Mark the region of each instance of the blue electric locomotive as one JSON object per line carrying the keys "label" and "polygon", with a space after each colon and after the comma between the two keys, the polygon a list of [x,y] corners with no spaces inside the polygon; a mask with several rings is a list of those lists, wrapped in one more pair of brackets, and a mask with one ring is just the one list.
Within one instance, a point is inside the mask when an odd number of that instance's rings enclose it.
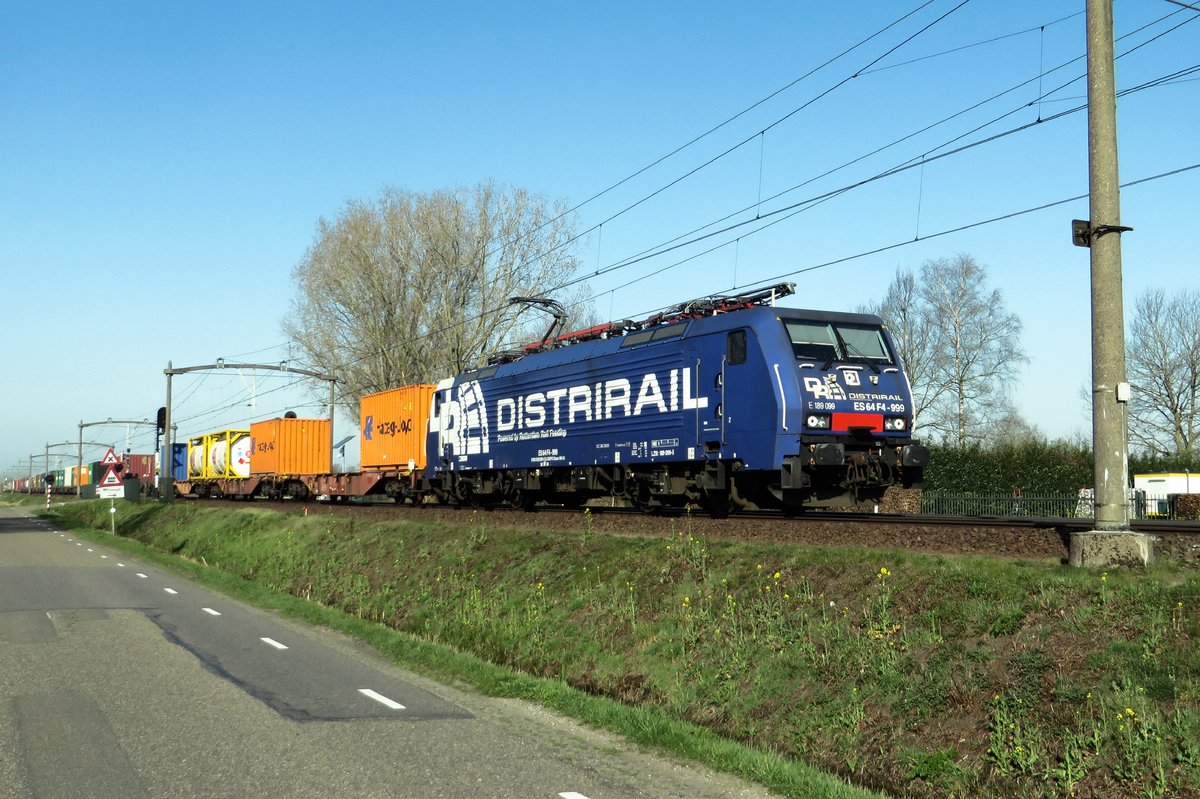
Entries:
{"label": "blue electric locomotive", "polygon": [[792,283],[753,294],[693,301],[639,324],[609,325],[543,342],[527,355],[464,373],[436,385],[428,432],[426,475],[431,489],[443,500],[465,503],[502,502],[530,506],[540,501],[577,505],[595,497],[620,497],[648,510],[698,504],[714,515],[762,507],[795,510],[878,502],[887,486],[919,486],[929,450],[911,438],[912,394],[886,328],[877,316],[774,307],[774,299],[793,293]]}

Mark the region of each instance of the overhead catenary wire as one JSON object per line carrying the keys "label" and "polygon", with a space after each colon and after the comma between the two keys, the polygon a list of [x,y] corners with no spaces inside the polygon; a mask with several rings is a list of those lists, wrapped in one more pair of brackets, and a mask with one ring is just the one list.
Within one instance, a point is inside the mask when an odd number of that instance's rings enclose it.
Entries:
{"label": "overhead catenary wire", "polygon": [[[519,235],[516,241],[532,234],[593,202],[704,139],[825,68],[838,61],[932,4],[935,0],[928,0],[920,5],[790,82],[642,167],[567,209],[531,230]],[[863,67],[850,77],[855,77],[938,57],[1003,40],[1055,25],[1084,13],[1077,12],[1040,25],[940,52],[892,65]],[[535,257],[544,257],[602,227],[605,221],[611,221],[614,216],[587,229],[578,235]],[[709,165],[710,161],[674,181],[660,192]],[[916,35],[955,11],[970,0],[964,0],[960,4],[932,23]],[[742,145],[738,146],[716,157],[720,159]],[[882,58],[894,52],[897,48],[891,48]],[[491,251],[485,254],[485,260],[495,252]],[[770,129],[773,125],[761,130],[759,135]]]}
{"label": "overhead catenary wire", "polygon": [[[871,152],[858,157],[774,195],[763,202],[778,198],[870,157],[953,119],[963,115],[1007,94],[1040,79],[1041,74],[995,94],[990,97],[898,139]],[[613,266],[618,267],[626,263],[638,263],[645,260],[644,256],[653,257],[654,252],[663,253],[670,252],[678,248],[666,246],[707,228],[725,221],[751,209],[756,209],[762,206],[760,202],[729,214],[719,219],[669,240],[664,244],[645,249],[640,253],[617,262],[611,267],[595,269],[591,275],[584,275],[549,290],[556,291],[613,271]],[[897,167],[909,164],[919,163],[918,159],[929,160],[937,150],[947,147],[973,133],[983,129],[1034,104],[1044,97],[1049,97],[1072,83],[1082,79],[1085,75],[1079,75],[1048,92],[1039,94],[1038,98],[1023,104],[943,143],[927,151],[925,155],[909,159]],[[1182,22],[1160,33],[1148,40],[1120,54],[1117,58],[1126,56],[1191,22],[1194,18],[1190,17]],[[1182,12],[1173,11],[1116,38],[1122,41],[1150,28]],[[1080,55],[1057,66],[1042,74],[1051,74],[1085,58],[1085,55]],[[533,260],[549,254],[586,234],[586,232],[542,253],[532,256]],[[861,185],[866,185],[872,180],[856,182],[850,188],[855,188]],[[884,172],[871,180],[891,176],[889,172]],[[1056,115],[1039,122],[1049,121],[1062,115]],[[843,193],[849,189],[844,187],[836,192]],[[1026,129],[1031,126],[1023,126],[1015,131]],[[613,218],[609,216],[601,225]],[[730,228],[725,228],[715,233],[726,231]],[[810,201],[815,202],[818,198],[810,198]],[[698,240],[708,237],[703,235]],[[622,287],[617,285],[614,290]]]}
{"label": "overhead catenary wire", "polygon": [[[813,206],[861,187],[902,173],[934,161],[946,158],[1085,110],[1086,103],[1077,107],[1065,110],[1037,121],[1024,124],[952,149],[925,157],[918,161],[911,160],[869,177],[770,211],[758,213],[755,217],[730,224],[722,228],[698,235],[681,242],[677,240],[651,251],[612,264],[602,270],[567,281],[553,290],[559,290],[596,277],[614,272],[726,233],[732,232],[782,214],[788,214],[784,220]],[[1157,78],[1144,84],[1124,90],[1117,95],[1122,96],[1159,85],[1163,78]],[[740,233],[741,239],[753,235],[769,226],[765,224],[762,228]],[[1184,72],[1190,72],[1198,67],[1194,67]],[[700,254],[707,254],[711,249]]]}
{"label": "overhead catenary wire", "polygon": [[[911,240],[902,241],[784,273],[758,281],[757,285],[770,285],[788,277],[792,277],[872,255],[972,229],[1086,199],[1089,195],[1085,193],[1009,213],[946,229]],[[1200,163],[1196,163],[1187,166],[1120,184],[1121,190],[1200,169]]]}
{"label": "overhead catenary wire", "polygon": [[[762,203],[775,200],[907,141],[1041,79],[1042,75],[1038,75],[1014,85],[991,96],[899,138],[779,192],[753,205],[748,205],[664,242],[637,253],[624,260],[636,262],[643,256],[713,226],[760,207]],[[968,132],[959,135],[926,152],[926,156],[954,143],[965,136],[989,126],[1025,109],[1071,84],[1082,79],[1086,75],[1079,75],[1036,98],[992,119]],[[1175,11],[1118,37],[1117,41],[1122,41],[1182,12]],[[1049,75],[1085,59],[1086,55],[1081,55],[1064,62],[1042,74]],[[1157,35],[1152,41],[1175,30],[1195,18],[1191,18]],[[1117,56],[1118,59],[1141,48],[1139,46]],[[915,162],[915,159],[909,159],[892,168]],[[592,276],[599,276],[604,271],[596,271]],[[1045,122],[1058,117],[1056,116],[1039,121]],[[568,286],[580,281],[572,281]]]}
{"label": "overhead catenary wire", "polygon": [[936,58],[941,57],[1038,31],[1043,31],[1048,28],[1084,14],[1083,10],[1059,18],[1053,21],[1014,32],[993,37],[946,50],[893,64],[878,66],[860,73],[865,75],[909,65]]}
{"label": "overhead catenary wire", "polygon": [[[733,286],[715,290],[714,295],[736,290],[743,292],[761,287],[767,287],[782,280],[870,256],[910,246],[915,244],[996,223],[1085,199],[1089,196],[1085,193],[957,226],[915,238],[899,241],[795,270],[788,271],[741,286]],[[1190,165],[1121,184],[1121,188],[1125,189],[1199,169],[1200,163]],[[648,275],[642,276],[630,282],[635,283],[691,260],[690,257]],[[656,313],[669,305],[640,311],[639,315]],[[728,246],[731,242],[724,242],[705,251],[706,254]]]}
{"label": "overhead catenary wire", "polygon": [[760,136],[771,130],[858,77],[864,69],[868,68],[910,42],[966,5],[972,0],[962,0],[957,5],[883,53],[858,70],[829,87],[764,127],[752,135],[741,140],[678,177],[605,218],[595,225],[572,237],[566,239],[538,256],[545,257],[577,241],[603,225],[622,216],[731,154]]}
{"label": "overhead catenary wire", "polygon": [[[518,241],[577,211],[666,161],[783,93],[825,68],[832,65],[932,4],[936,0],[927,0],[911,10],[786,84],[670,151],[553,217],[532,230],[522,234],[515,240]],[[491,251],[485,255],[485,259],[495,253]]]}

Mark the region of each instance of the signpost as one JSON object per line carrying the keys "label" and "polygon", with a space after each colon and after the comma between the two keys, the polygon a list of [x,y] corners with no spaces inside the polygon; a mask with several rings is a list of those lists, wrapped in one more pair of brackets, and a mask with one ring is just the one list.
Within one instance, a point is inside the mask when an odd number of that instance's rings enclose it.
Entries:
{"label": "signpost", "polygon": [[97,498],[110,498],[110,532],[115,535],[115,499],[125,497],[124,483],[120,474],[123,469],[123,464],[116,454],[114,449],[110,447],[100,462],[105,468],[104,475],[96,483]]}
{"label": "signpost", "polygon": [[[120,475],[123,465],[111,447],[100,462],[105,468],[104,474],[97,482],[97,498],[108,498],[112,500],[125,497],[125,490],[124,483]],[[115,513],[115,504],[109,511]]]}
{"label": "signpost", "polygon": [[115,499],[124,497],[124,484],[119,474],[119,465],[115,464],[109,464],[106,468],[103,476],[97,483],[97,497]]}

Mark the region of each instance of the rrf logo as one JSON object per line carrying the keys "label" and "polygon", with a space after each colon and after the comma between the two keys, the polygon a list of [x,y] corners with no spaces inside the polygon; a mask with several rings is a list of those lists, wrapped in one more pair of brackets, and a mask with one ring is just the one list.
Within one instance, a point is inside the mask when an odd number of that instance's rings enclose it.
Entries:
{"label": "rrf logo", "polygon": [[823,377],[804,377],[804,388],[814,399],[837,400],[842,400],[846,399],[845,391],[838,382],[836,374],[828,374]]}

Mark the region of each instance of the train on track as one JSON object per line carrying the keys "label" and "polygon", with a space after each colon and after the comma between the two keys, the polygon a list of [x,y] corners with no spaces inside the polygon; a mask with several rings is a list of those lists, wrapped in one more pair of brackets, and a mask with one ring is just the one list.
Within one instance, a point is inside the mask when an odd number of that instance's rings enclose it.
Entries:
{"label": "train on track", "polygon": [[202,497],[385,498],[412,503],[501,504],[532,509],[542,503],[578,506],[597,498],[618,498],[648,511],[698,507],[718,517],[740,509],[775,508],[791,511],[878,503],[887,487],[919,487],[930,452],[911,436],[913,408],[910,386],[886,326],[878,316],[777,307],[775,301],[795,292],[791,283],[748,294],[694,300],[640,322],[621,321],[561,335],[552,327],[543,340],[495,357],[485,366],[430,384],[406,386],[362,397],[360,416],[361,467],[355,472],[332,472],[329,420],[275,419],[189,439],[185,472],[174,483],[179,494]]}
{"label": "train on track", "polygon": [[[80,465],[67,466],[12,479],[1,486],[4,490],[19,493],[43,493],[48,487],[53,495],[73,495],[79,493],[82,487],[96,486],[105,473],[104,464],[100,461],[91,461]],[[150,494],[156,491],[157,457],[154,453],[138,454],[126,452],[117,456],[122,482],[137,481],[140,492]]]}

